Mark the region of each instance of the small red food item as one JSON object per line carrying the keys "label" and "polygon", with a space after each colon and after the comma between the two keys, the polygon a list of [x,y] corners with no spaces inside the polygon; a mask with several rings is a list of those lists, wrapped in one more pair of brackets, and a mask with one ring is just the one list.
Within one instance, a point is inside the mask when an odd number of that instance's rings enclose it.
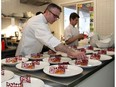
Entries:
{"label": "small red food item", "polygon": [[100,59],[101,55],[96,53],[95,53],[91,55],[90,58],[91,59],[101,60]]}
{"label": "small red food item", "polygon": [[79,48],[81,49],[77,49],[80,51],[86,53],[86,49],[84,48]]}
{"label": "small red food item", "polygon": [[31,76],[30,75],[26,75],[24,76],[20,76],[20,82],[23,83],[31,83]]}
{"label": "small red food item", "polygon": [[20,82],[21,83],[14,82],[10,83],[12,82],[6,82],[6,87],[24,87],[22,83]]}
{"label": "small red food item", "polygon": [[52,74],[64,74],[66,69],[67,69],[67,66],[65,65],[58,65],[58,67],[53,67],[55,66],[50,67],[49,72]]}
{"label": "small red food item", "polygon": [[88,64],[88,57],[86,57],[84,58],[75,60],[75,64],[78,65],[87,66]]}
{"label": "small red food item", "polygon": [[15,58],[6,58],[6,63],[16,63],[18,61],[17,58],[13,57]]}
{"label": "small red food item", "polygon": [[114,51],[114,48],[107,48],[108,51]]}
{"label": "small red food item", "polygon": [[61,61],[61,57],[58,55],[51,55],[48,61],[51,62],[60,62]]}
{"label": "small red food item", "polygon": [[97,54],[106,54],[108,52],[105,50],[101,50],[97,52],[99,53]]}
{"label": "small red food item", "polygon": [[88,46],[87,49],[89,50],[93,50],[93,46]]}
{"label": "small red food item", "polygon": [[34,58],[39,58],[43,56],[43,54],[38,53],[36,54],[31,54],[31,57]]}
{"label": "small red food item", "polygon": [[86,34],[84,34],[84,38],[88,38],[88,35]]}
{"label": "small red food item", "polygon": [[22,62],[22,66],[20,67],[27,69],[34,69],[35,68],[35,64],[33,62],[29,63]]}

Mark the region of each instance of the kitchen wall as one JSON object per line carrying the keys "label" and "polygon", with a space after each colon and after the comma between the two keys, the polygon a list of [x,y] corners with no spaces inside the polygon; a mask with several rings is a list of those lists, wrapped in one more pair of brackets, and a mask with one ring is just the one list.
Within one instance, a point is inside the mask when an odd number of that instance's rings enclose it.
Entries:
{"label": "kitchen wall", "polygon": [[[114,3],[113,5],[114,1],[115,0],[91,0],[94,1],[95,8],[94,6],[95,13],[94,18],[95,16],[95,32],[96,30],[99,34],[103,35],[107,35],[113,32],[114,32]],[[47,5],[41,6],[28,5],[20,3],[20,0],[2,0],[1,7],[1,12],[7,15],[11,14],[12,13],[19,13],[26,12],[30,11],[35,14],[38,11],[45,11],[43,10],[47,7],[45,6]],[[50,25],[51,29],[51,30],[55,32],[55,36],[60,39],[60,38],[63,33],[63,15],[61,12],[60,19],[57,21],[52,25]],[[88,0],[52,0],[52,2],[56,3],[61,6],[67,4],[72,3],[76,3],[82,1],[90,1]],[[10,20],[9,20],[2,22],[2,29],[3,29],[10,24]],[[16,23],[18,23],[17,21]]]}
{"label": "kitchen wall", "polygon": [[43,6],[37,6],[31,5],[27,4],[29,5],[20,3],[20,0],[1,0],[2,4],[1,2],[1,12],[7,15],[14,13],[21,13],[30,11],[34,14],[38,11],[42,11],[46,8]]}
{"label": "kitchen wall", "polygon": [[[1,0],[1,13],[3,13],[5,15],[10,16],[14,13],[19,14],[17,15],[21,16],[21,14],[26,13],[32,13],[29,15],[33,14],[34,16],[36,12],[41,11],[43,12],[46,7],[46,5],[44,6],[37,6],[24,4],[20,3],[20,0]],[[5,31],[6,33],[6,30],[10,30],[8,29],[11,24],[11,18],[6,18],[2,17],[1,24],[2,28],[1,26],[2,32],[3,35]],[[24,22],[26,22],[26,20],[29,20],[27,19],[24,20],[23,18],[23,22],[22,20],[21,22],[19,18],[15,18],[15,24],[19,27],[17,28],[21,28]],[[7,36],[11,36],[10,34]],[[15,35],[11,35],[13,36]]]}

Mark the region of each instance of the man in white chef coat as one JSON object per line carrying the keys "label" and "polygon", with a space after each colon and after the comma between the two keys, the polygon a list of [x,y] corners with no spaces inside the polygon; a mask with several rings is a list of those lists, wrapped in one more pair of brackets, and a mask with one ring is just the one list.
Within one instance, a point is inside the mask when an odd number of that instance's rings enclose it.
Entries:
{"label": "man in white chef coat", "polygon": [[73,12],[72,14],[71,12],[69,19],[70,23],[69,24],[66,28],[64,32],[65,42],[67,45],[73,46],[77,46],[78,45],[78,41],[82,39],[84,39],[84,34],[80,34],[79,31],[78,27],[75,26],[78,24],[79,19],[79,15],[77,13]]}
{"label": "man in white chef coat", "polygon": [[60,40],[59,40],[55,37],[53,35],[50,30],[49,25],[48,27],[48,23],[52,24],[53,23],[58,19],[59,19],[59,16],[61,12],[61,8],[57,5],[53,3],[52,3],[50,4],[49,4],[43,14],[40,14],[31,18],[27,21],[26,26],[25,25],[21,40],[20,41],[16,52],[16,56],[20,55],[24,56],[35,53],[38,53],[42,51],[43,45],[45,45],[54,51],[60,51],[66,53],[67,53],[67,55],[73,58],[80,58],[86,55],[82,52],[76,51],[69,48],[61,43]]}

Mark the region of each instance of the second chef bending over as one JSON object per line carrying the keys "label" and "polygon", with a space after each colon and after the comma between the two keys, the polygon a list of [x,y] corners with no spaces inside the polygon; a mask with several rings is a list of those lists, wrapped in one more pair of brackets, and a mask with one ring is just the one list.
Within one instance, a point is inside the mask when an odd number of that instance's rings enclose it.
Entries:
{"label": "second chef bending over", "polygon": [[58,19],[61,12],[61,8],[57,5],[53,3],[52,3],[50,4],[49,4],[43,14],[38,15],[33,17],[28,20],[23,32],[22,37],[20,41],[16,52],[16,56],[20,55],[24,56],[35,53],[38,53],[42,51],[43,45],[45,45],[49,47],[51,49],[55,51],[59,51],[67,53],[67,55],[73,58],[80,58],[86,55],[83,52],[75,51],[62,44],[57,38],[53,36],[48,25],[48,23],[52,24]]}

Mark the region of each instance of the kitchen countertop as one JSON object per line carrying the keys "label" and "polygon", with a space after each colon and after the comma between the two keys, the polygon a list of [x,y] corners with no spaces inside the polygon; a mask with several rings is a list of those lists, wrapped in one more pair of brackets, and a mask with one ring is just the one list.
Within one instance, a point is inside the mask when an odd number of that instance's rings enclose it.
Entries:
{"label": "kitchen countertop", "polygon": [[18,47],[14,46],[8,46],[6,49],[1,52],[1,55],[2,59],[5,58],[10,57],[14,57],[15,56],[16,48]]}
{"label": "kitchen countertop", "polygon": [[80,74],[76,76],[70,77],[64,77],[66,78],[58,77],[53,77],[46,74],[41,70],[40,71],[36,71],[32,72],[24,71],[19,70],[14,67],[13,68],[10,66],[5,66],[4,64],[3,68],[9,70],[13,71],[15,74],[20,75],[30,74],[32,77],[35,77],[40,79],[44,81],[45,83],[45,84],[49,85],[53,87],[73,87],[78,84],[84,80],[88,77],[95,73],[96,72],[101,69],[105,66],[109,64],[110,62],[114,61],[114,57],[116,56],[112,56],[112,59],[111,60],[103,61],[101,65],[96,67],[84,69],[84,71]]}

